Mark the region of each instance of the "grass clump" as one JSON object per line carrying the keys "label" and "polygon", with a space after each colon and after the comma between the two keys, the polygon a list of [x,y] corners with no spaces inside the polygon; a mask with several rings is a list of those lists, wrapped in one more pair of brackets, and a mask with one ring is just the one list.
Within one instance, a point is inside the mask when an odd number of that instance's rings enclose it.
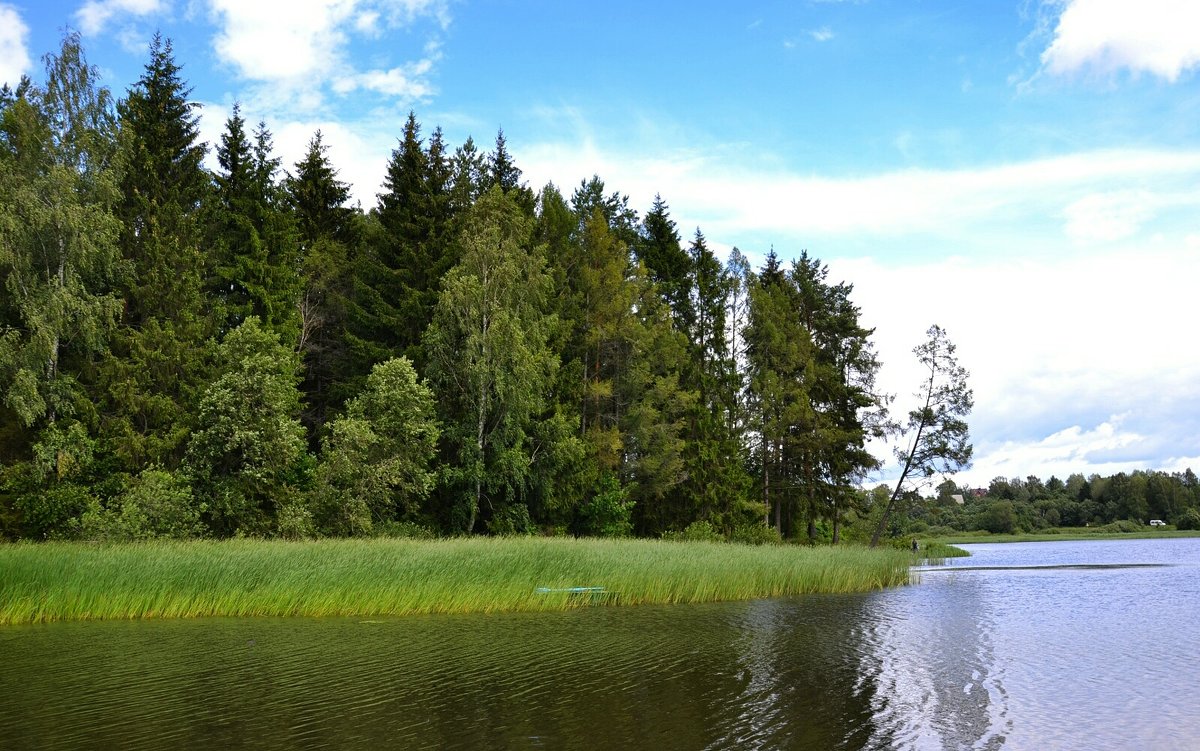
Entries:
{"label": "grass clump", "polygon": [[292,542],[244,540],[95,545],[64,543],[0,546],[0,624],[96,619],[175,618],[218,616],[343,616],[559,610],[588,602],[565,591],[537,592],[537,588],[604,587],[607,600],[623,604],[682,603],[762,598],[818,592],[864,591],[907,583],[910,557],[902,551],[845,547],[831,548],[626,540],[519,538],[468,538],[448,540],[372,539]]}

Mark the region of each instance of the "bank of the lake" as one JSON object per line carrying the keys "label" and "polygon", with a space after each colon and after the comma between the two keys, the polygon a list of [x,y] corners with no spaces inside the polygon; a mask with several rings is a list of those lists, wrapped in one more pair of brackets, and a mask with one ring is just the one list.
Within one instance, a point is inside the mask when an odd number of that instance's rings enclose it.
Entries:
{"label": "bank of the lake", "polygon": [[[446,540],[327,540],[298,542],[245,540],[99,545],[70,543],[0,545],[0,625],[54,621],[230,616],[345,616],[560,610],[600,602],[627,605],[714,602],[815,593],[862,592],[907,583],[911,557],[906,551],[852,547],[812,548],[788,545],[750,546],[718,543],[544,538],[467,538]],[[571,592],[576,587],[603,588],[603,592]]]}
{"label": "bank of the lake", "polygon": [[1200,530],[1167,530],[1150,527],[1134,532],[1119,532],[1105,531],[1102,527],[1054,528],[1039,532],[1023,533],[992,533],[984,531],[975,531],[929,538],[917,537],[923,543],[953,545],[981,543],[1052,542],[1060,541],[1162,539],[1200,537]]}

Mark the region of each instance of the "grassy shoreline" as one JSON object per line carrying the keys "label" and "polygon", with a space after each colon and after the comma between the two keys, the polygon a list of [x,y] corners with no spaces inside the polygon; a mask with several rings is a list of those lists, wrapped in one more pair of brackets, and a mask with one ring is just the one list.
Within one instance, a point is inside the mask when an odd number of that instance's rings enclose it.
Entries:
{"label": "grassy shoreline", "polygon": [[1154,530],[1150,529],[1136,532],[1110,532],[1102,531],[1098,528],[1062,528],[1057,530],[1035,533],[996,534],[984,532],[975,532],[927,538],[929,542],[951,545],[979,543],[1006,543],[1058,541],[1144,539],[1200,537],[1200,531]]}
{"label": "grassy shoreline", "polygon": [[906,551],[847,547],[817,548],[628,540],[584,540],[533,538],[470,538],[447,540],[200,541],[96,546],[77,543],[0,545],[0,625],[69,620],[207,617],[212,616],[345,616],[559,610],[591,603],[590,598],[559,591],[539,593],[537,588],[604,587],[604,600],[633,605],[750,599],[821,592],[859,592],[908,583],[911,557]]}

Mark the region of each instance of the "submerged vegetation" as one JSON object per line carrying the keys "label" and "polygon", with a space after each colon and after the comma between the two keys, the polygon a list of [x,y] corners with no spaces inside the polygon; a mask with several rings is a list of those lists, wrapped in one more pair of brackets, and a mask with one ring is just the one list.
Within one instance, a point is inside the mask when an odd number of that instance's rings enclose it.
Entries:
{"label": "submerged vegetation", "polygon": [[212,616],[333,616],[559,610],[592,603],[592,598],[565,591],[573,587],[602,587],[605,601],[627,605],[707,602],[805,594],[867,591],[907,583],[910,554],[896,549],[817,548],[789,545],[747,545],[636,540],[609,540],[460,538],[447,540],[330,540],[299,542],[244,540],[97,545],[70,543],[0,545],[0,625],[64,620],[208,617]]}

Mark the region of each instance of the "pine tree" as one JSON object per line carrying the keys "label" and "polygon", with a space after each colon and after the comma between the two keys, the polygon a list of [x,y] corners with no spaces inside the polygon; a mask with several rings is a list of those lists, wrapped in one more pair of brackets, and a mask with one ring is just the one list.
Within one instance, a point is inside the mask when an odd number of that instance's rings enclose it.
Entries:
{"label": "pine tree", "polygon": [[748,369],[748,403],[754,414],[754,427],[759,439],[757,459],[763,506],[767,521],[784,537],[793,535],[798,504],[797,491],[797,435],[804,433],[815,416],[809,396],[807,374],[813,355],[813,346],[808,333],[797,315],[796,291],[779,264],[778,258],[772,249],[750,292],[750,315],[745,334]]}
{"label": "pine tree", "polygon": [[683,506],[691,509],[697,519],[714,522],[729,532],[744,520],[739,517],[748,478],[744,473],[738,435],[732,431],[730,414],[738,408],[736,364],[731,355],[727,335],[726,312],[733,285],[722,265],[708,247],[703,235],[698,229],[688,251],[686,286],[688,320],[677,321],[686,325],[683,330],[688,342],[686,365],[682,375],[684,387],[697,392],[698,400],[690,414],[686,457],[687,479],[680,488]]}
{"label": "pine tree", "polygon": [[472,138],[469,135],[463,145],[457,148],[450,162],[452,176],[450,193],[451,211],[455,214],[461,214],[471,207],[483,191],[486,180],[486,157],[479,152]]}

